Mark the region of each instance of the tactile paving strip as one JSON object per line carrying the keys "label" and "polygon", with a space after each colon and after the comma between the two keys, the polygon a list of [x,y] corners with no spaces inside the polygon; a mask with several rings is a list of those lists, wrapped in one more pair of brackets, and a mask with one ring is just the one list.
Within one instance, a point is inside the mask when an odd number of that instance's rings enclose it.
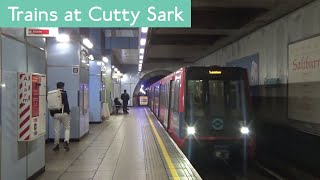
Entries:
{"label": "tactile paving strip", "polygon": [[[158,133],[162,140],[174,165],[178,174],[181,180],[182,179],[202,179],[195,169],[193,167],[186,157],[184,155],[178,148],[164,129],[158,122],[158,121],[148,108],[147,111],[154,124],[155,128],[157,129]],[[172,179],[171,175],[169,171],[169,168],[166,163],[163,164],[165,165],[168,175],[169,173],[169,179]],[[162,153],[160,153],[160,154],[162,161],[166,161]],[[157,146],[159,147],[159,145],[157,142]]]}
{"label": "tactile paving strip", "polygon": [[[145,160],[147,177],[148,180],[158,180],[169,179],[169,177],[166,170],[164,169],[165,163],[161,157],[161,151],[159,151],[158,147],[149,123],[146,118],[141,118],[140,121],[142,128],[143,139],[144,145]],[[145,114],[144,110],[143,109],[139,109],[139,113],[141,114]]]}

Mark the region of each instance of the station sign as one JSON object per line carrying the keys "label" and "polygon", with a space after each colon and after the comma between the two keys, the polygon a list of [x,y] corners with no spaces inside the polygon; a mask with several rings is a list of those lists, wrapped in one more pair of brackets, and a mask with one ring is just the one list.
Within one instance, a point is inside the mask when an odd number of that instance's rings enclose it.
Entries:
{"label": "station sign", "polygon": [[38,27],[35,27],[31,28],[26,28],[26,36],[29,37],[56,37],[59,33],[59,29],[57,28],[44,28]]}

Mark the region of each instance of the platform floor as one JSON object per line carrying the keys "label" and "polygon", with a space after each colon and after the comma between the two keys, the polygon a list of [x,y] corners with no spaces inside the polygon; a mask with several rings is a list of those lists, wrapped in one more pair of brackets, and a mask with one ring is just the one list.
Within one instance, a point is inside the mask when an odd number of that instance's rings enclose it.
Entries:
{"label": "platform floor", "polygon": [[91,124],[89,134],[82,139],[81,142],[72,142],[70,145],[71,150],[67,152],[61,147],[59,152],[52,152],[53,144],[51,143],[46,145],[46,171],[36,180],[53,180],[57,179],[66,180],[79,180],[83,179],[104,180],[114,179],[115,180],[139,180],[150,179],[154,180],[177,179],[201,179],[198,174],[189,162],[173,142],[151,113],[147,108],[130,108],[130,114],[122,115],[124,114],[114,115],[108,120],[100,124]]}

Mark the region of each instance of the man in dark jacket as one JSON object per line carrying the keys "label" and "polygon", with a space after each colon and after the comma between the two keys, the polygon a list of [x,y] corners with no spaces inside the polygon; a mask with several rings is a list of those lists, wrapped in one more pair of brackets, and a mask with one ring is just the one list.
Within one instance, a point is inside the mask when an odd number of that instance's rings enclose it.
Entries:
{"label": "man in dark jacket", "polygon": [[121,98],[123,102],[123,112],[127,114],[128,112],[128,107],[127,109],[128,103],[128,102],[130,98],[129,93],[128,95],[126,90],[124,90],[124,92],[121,96]]}
{"label": "man in dark jacket", "polygon": [[65,132],[64,147],[68,152],[70,150],[69,146],[70,130],[70,110],[68,100],[67,92],[65,91],[64,90],[64,83],[62,82],[58,82],[57,85],[57,89],[61,91],[62,99],[63,109],[59,110],[50,111],[51,116],[54,118],[54,136],[55,134],[54,142],[55,146],[53,150],[55,151],[59,151],[60,129],[60,124],[62,123],[64,127]]}

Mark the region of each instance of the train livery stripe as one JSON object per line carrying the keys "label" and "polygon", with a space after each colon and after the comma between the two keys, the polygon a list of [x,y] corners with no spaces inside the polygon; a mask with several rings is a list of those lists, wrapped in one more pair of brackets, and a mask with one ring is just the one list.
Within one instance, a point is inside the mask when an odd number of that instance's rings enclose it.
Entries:
{"label": "train livery stripe", "polygon": [[180,180],[180,178],[177,172],[175,167],[174,166],[170,157],[164,145],[162,140],[159,135],[146,109],[144,109],[146,113],[147,117],[148,120],[153,131],[160,146],[162,152],[165,158],[167,164],[169,168],[171,174],[173,178],[173,180]]}

